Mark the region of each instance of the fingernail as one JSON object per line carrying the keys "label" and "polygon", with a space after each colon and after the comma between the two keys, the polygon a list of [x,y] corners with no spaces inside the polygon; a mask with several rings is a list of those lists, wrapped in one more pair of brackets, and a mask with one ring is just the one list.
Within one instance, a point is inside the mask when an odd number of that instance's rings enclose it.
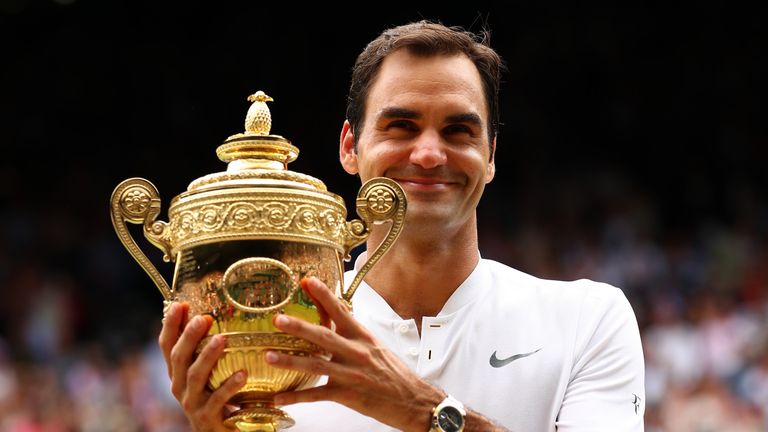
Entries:
{"label": "fingernail", "polygon": [[265,359],[267,363],[276,363],[278,360],[278,354],[273,351],[267,351],[265,354]]}
{"label": "fingernail", "polygon": [[211,348],[216,349],[218,349],[222,344],[222,337],[218,335],[216,335],[211,339],[209,345],[210,343]]}
{"label": "fingernail", "polygon": [[198,316],[192,319],[190,323],[190,326],[192,330],[197,330],[201,328],[202,326],[202,318]]}
{"label": "fingernail", "polygon": [[281,326],[287,325],[289,323],[289,319],[284,315],[277,315],[275,319],[275,321],[276,325]]}
{"label": "fingernail", "polygon": [[242,383],[245,379],[246,376],[244,371],[238,371],[233,377],[234,381],[237,383]]}

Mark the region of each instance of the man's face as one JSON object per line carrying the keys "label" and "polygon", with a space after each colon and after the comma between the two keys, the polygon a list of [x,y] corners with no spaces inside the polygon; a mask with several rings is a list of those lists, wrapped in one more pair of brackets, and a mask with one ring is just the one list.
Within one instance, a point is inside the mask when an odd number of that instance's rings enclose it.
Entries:
{"label": "man's face", "polygon": [[421,229],[449,229],[474,228],[476,208],[486,183],[490,182],[494,174],[494,164],[488,140],[487,110],[480,75],[472,62],[463,55],[449,56],[415,57],[403,49],[389,55],[384,61],[368,96],[362,135],[358,137],[357,152],[353,147],[353,134],[347,122],[342,132],[340,157],[347,172],[360,174],[362,182],[377,176],[391,177],[402,186],[408,198],[407,225]]}

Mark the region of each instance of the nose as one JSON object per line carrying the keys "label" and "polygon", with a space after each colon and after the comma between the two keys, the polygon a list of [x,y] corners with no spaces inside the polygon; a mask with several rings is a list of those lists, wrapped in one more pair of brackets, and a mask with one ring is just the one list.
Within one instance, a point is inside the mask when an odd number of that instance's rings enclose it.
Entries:
{"label": "nose", "polygon": [[418,165],[425,169],[429,169],[444,165],[447,159],[443,141],[439,134],[434,131],[425,130],[417,137],[413,145],[410,155],[410,163]]}

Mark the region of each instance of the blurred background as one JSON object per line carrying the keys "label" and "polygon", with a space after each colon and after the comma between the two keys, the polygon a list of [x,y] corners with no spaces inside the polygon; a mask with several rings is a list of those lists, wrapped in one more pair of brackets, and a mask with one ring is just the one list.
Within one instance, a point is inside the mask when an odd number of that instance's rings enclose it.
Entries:
{"label": "blurred background", "polygon": [[[226,169],[213,152],[226,137],[242,131],[248,95],[260,89],[272,96],[273,132],[291,140],[302,152],[290,168],[320,178],[351,206],[360,183],[344,173],[337,161],[337,139],[342,124],[350,69],[358,52],[385,27],[427,17],[478,31],[486,25],[492,29],[492,44],[509,63],[502,91],[502,124],[497,153],[497,174],[479,208],[482,255],[542,277],[563,279],[590,278],[622,287],[638,316],[646,357],[646,431],[768,431],[768,164],[766,15],[762,9],[723,4],[678,6],[637,2],[610,8],[525,1],[493,7],[442,6],[436,9],[391,3],[347,7],[319,4],[270,6],[262,2],[164,2],[69,0],[0,0],[0,144],[0,431],[180,431],[188,429],[171,393],[157,342],[163,297],[117,239],[109,218],[110,193],[119,182],[134,175],[152,180],[163,198],[162,220],[167,220],[168,203],[197,177]],[[172,265],[160,261],[160,251],[143,243],[144,250],[170,280]]]}

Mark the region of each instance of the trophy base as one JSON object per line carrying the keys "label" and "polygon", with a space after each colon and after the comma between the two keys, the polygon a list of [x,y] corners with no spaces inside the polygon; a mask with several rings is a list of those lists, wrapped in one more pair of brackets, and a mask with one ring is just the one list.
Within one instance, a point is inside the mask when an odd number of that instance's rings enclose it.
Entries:
{"label": "trophy base", "polygon": [[295,421],[286,413],[282,410],[266,404],[257,402],[255,403],[245,403],[237,410],[231,413],[224,421],[225,425],[236,427],[239,432],[277,432],[289,428],[295,424]]}

